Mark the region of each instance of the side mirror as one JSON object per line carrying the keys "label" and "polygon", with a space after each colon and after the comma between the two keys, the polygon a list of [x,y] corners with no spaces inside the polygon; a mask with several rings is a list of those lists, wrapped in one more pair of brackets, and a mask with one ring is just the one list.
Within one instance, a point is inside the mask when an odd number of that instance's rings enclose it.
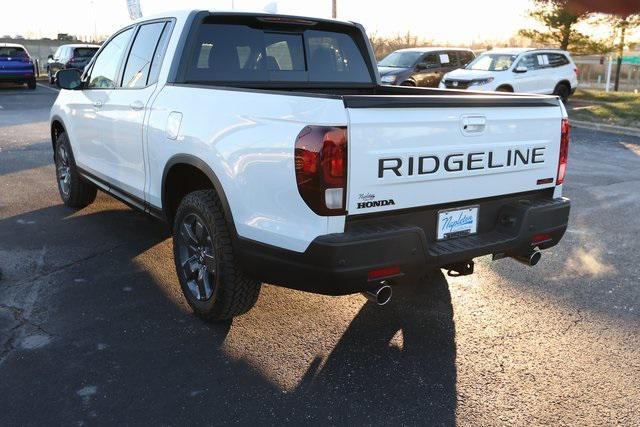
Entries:
{"label": "side mirror", "polygon": [[75,69],[64,69],[56,72],[56,78],[57,86],[63,89],[74,90],[82,88],[81,74],[79,70]]}
{"label": "side mirror", "polygon": [[526,73],[528,70],[529,69],[525,66],[521,65],[517,67],[514,70],[515,73]]}

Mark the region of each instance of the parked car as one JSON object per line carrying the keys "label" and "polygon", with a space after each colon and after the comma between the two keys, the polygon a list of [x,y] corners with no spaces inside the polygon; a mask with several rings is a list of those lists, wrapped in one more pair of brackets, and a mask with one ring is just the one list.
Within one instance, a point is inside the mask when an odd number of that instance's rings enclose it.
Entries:
{"label": "parked car", "polygon": [[74,69],[83,70],[101,46],[89,44],[68,44],[66,45],[61,45],[56,51],[54,55],[48,55],[47,72],[50,84],[54,83],[57,72],[62,69]]}
{"label": "parked car", "polygon": [[444,88],[463,89],[468,88],[479,91],[490,91],[517,92],[558,95],[565,103],[569,96],[574,93],[578,85],[578,70],[569,53],[561,50],[547,49],[513,48],[495,49],[482,54],[464,68],[447,73],[444,77],[440,87]]}
{"label": "parked car", "polygon": [[63,203],[77,209],[93,203],[98,188],[134,207],[167,221],[172,228],[175,265],[183,294],[196,314],[210,320],[228,319],[248,311],[256,301],[262,282],[330,295],[362,292],[381,306],[391,299],[391,284],[411,286],[431,268],[442,267],[457,275],[472,274],[474,257],[491,254],[535,265],[544,250],[559,243],[567,227],[570,203],[561,193],[566,171],[569,129],[566,111],[557,97],[504,94],[489,96],[477,93],[380,85],[370,44],[362,26],[353,23],[282,15],[196,11],[146,17],[118,31],[101,48],[83,74],[76,70],[59,70],[57,80],[61,90],[51,110],[51,131],[57,182]]}
{"label": "parked car", "polygon": [[393,85],[427,87],[438,87],[442,77],[446,73],[464,66],[473,60],[475,56],[472,50],[452,48],[409,48],[395,51],[388,55],[377,64],[382,83]]}
{"label": "parked car", "polygon": [[29,89],[36,89],[36,72],[34,62],[25,47],[19,44],[7,43],[0,43],[0,82],[26,83]]}

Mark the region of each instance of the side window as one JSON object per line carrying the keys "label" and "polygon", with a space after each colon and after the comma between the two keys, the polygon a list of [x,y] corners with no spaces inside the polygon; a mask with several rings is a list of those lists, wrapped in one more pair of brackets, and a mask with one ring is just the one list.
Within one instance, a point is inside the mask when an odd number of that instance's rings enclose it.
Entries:
{"label": "side window", "polygon": [[59,59],[63,48],[62,47],[58,47],[56,51],[53,56],[54,56],[55,59]]}
{"label": "side window", "polygon": [[552,67],[558,67],[563,66],[569,64],[569,60],[567,59],[565,55],[558,53],[553,53],[548,55],[549,61],[549,65]]}
{"label": "side window", "polygon": [[460,52],[460,66],[464,66],[469,63],[474,59],[474,56],[472,52],[462,51],[464,52]]}
{"label": "side window", "polygon": [[167,22],[165,26],[155,51],[154,57],[153,57],[149,74],[147,85],[153,84],[157,82],[160,70],[165,54],[169,41],[171,33],[173,26],[173,22]]}
{"label": "side window", "polygon": [[88,88],[108,89],[116,87],[117,74],[121,60],[125,53],[128,44],[133,32],[133,28],[129,28],[115,36],[103,49],[99,54],[94,63],[89,80]]}
{"label": "side window", "polygon": [[141,88],[146,86],[152,62],[160,37],[165,26],[165,21],[140,26],[129,54],[123,74],[122,87],[131,88]]}
{"label": "side window", "polygon": [[422,63],[428,68],[436,68],[440,67],[440,62],[437,54],[428,54],[423,58]]}
{"label": "side window", "polygon": [[536,54],[538,64],[538,68],[545,68],[549,66],[549,62],[548,55],[546,54],[538,54],[537,56]]}
{"label": "side window", "polygon": [[536,69],[538,65],[535,55],[525,55],[519,62],[517,66],[518,67],[523,66],[530,70]]}

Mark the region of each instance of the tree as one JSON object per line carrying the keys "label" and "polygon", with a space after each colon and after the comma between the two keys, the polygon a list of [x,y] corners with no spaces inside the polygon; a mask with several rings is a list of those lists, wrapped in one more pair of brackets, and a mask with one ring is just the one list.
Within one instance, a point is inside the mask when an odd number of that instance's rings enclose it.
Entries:
{"label": "tree", "polygon": [[591,11],[584,9],[577,9],[572,7],[571,0],[533,0],[534,8],[528,14],[546,27],[545,32],[533,29],[523,29],[519,31],[520,35],[528,38],[537,43],[549,46],[554,46],[577,53],[602,53],[608,51],[607,46],[578,31],[575,27],[581,22],[585,22],[591,18]]}
{"label": "tree", "polygon": [[611,15],[605,17],[605,22],[608,22],[617,33],[619,33],[618,43],[616,47],[618,56],[617,61],[617,65],[615,79],[614,91],[618,91],[619,87],[619,82],[622,62],[623,60],[625,44],[625,36],[630,29],[640,26],[640,14],[634,14],[625,16]]}

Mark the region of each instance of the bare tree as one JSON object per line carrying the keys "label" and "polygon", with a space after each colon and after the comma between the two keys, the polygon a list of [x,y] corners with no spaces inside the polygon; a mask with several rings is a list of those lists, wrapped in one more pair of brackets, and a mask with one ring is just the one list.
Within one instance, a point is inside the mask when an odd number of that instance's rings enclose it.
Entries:
{"label": "bare tree", "polygon": [[577,53],[600,53],[606,50],[606,46],[577,30],[576,25],[582,22],[587,22],[592,16],[591,11],[584,9],[577,9],[572,6],[571,0],[533,0],[534,7],[528,14],[546,27],[545,32],[533,29],[521,29],[519,34],[532,40],[533,42],[549,46],[554,46]]}

